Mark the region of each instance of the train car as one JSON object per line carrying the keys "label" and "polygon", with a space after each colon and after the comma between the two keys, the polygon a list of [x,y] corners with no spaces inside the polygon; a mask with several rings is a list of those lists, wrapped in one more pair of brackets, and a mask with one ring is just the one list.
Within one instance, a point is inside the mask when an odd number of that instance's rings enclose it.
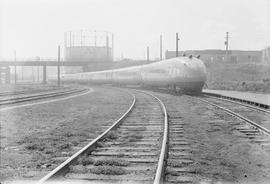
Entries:
{"label": "train car", "polygon": [[179,57],[160,61],[154,63],[136,66],[118,69],[109,70],[93,72],[88,72],[72,74],[66,74],[61,76],[61,81],[74,81],[91,83],[100,84],[109,84],[132,85],[137,85],[157,87],[166,87],[179,88],[184,91],[197,93],[201,91],[206,81],[206,69],[204,63],[199,59],[191,56],[189,57]]}

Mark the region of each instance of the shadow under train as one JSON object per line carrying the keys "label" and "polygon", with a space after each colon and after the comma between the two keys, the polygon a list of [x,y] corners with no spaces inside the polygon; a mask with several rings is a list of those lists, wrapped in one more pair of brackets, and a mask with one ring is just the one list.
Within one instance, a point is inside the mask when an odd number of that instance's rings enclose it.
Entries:
{"label": "shadow under train", "polygon": [[88,72],[72,74],[66,74],[61,76],[61,80],[67,82],[80,82],[100,84],[132,85],[137,85],[154,87],[159,88],[172,88],[174,89],[179,88],[186,92],[196,93],[200,93],[206,81],[206,69],[204,63],[200,59],[192,57],[180,57],[164,60],[157,62],[149,64],[142,65],[117,69],[108,70],[93,72]]}

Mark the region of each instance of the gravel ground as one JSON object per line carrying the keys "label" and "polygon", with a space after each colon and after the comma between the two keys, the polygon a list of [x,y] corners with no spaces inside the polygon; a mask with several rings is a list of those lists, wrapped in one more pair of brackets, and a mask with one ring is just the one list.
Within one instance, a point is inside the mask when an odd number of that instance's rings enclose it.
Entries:
{"label": "gravel ground", "polygon": [[238,122],[239,120],[234,118],[211,106],[201,102],[195,98],[184,95],[180,96],[175,96],[167,94],[156,93],[165,102],[166,106],[173,106],[181,112],[182,121],[184,122],[185,136],[191,142],[194,149],[192,156],[194,162],[192,165],[198,178],[197,177],[196,182],[205,184],[210,183],[244,183],[257,183],[270,183],[270,153],[263,149],[259,144],[253,143],[233,127],[230,123]]}
{"label": "gravel ground", "polygon": [[38,179],[54,168],[69,156],[85,145],[86,138],[89,142],[103,131],[125,112],[128,107],[131,103],[132,99],[130,95],[122,91],[102,88],[94,87],[94,92],[86,95],[62,101],[16,109],[0,112],[1,132],[1,150],[0,181],[29,180]]}
{"label": "gravel ground", "polygon": [[[60,102],[10,111],[0,114],[1,120],[1,161],[0,174],[1,180],[22,179],[35,179],[39,178],[51,170],[61,162],[61,158],[68,153],[75,152],[74,148],[82,146],[86,139],[91,140],[107,127],[105,126],[110,124],[123,113],[131,102],[130,96],[126,93],[113,90],[99,88],[95,88],[94,92],[78,98]],[[156,93],[165,102],[166,106],[172,106],[181,113],[181,119],[184,123],[185,137],[189,139],[194,150],[192,153],[193,164],[191,165],[196,173],[196,179],[197,183],[206,184],[210,183],[225,184],[229,183],[238,184],[263,184],[270,183],[270,153],[263,149],[259,144],[253,143],[231,125],[233,123],[241,121],[225,114],[220,110],[201,102],[195,98],[184,95],[175,96],[170,94]]]}

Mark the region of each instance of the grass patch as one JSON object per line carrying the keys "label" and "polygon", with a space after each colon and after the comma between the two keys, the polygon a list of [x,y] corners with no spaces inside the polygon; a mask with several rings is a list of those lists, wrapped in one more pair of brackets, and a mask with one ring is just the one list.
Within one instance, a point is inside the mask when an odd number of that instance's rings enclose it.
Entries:
{"label": "grass patch", "polygon": [[115,132],[117,131],[110,131],[106,136],[107,139],[117,139],[118,137],[117,133]]}
{"label": "grass patch", "polygon": [[66,149],[70,149],[72,145],[71,143],[64,143],[60,145],[57,147],[61,150]]}
{"label": "grass patch", "polygon": [[102,142],[97,142],[96,145],[98,147],[104,147],[106,145]]}
{"label": "grass patch", "polygon": [[179,176],[180,175],[179,172],[171,170],[169,172],[167,169],[166,174],[168,175]]}
{"label": "grass patch", "polygon": [[70,132],[65,132],[63,136],[67,137],[71,137],[75,135],[74,134]]}
{"label": "grass patch", "polygon": [[86,173],[87,171],[87,169],[82,165],[73,165],[68,168],[70,168],[70,172],[75,173]]}
{"label": "grass patch", "polygon": [[141,139],[142,139],[142,135],[134,134],[130,135],[128,135],[126,140],[129,142],[135,142]]}
{"label": "grass patch", "polygon": [[93,164],[95,162],[94,159],[91,158],[86,156],[82,156],[84,157],[80,157],[78,160],[78,162],[79,164],[84,166]]}
{"label": "grass patch", "polygon": [[91,172],[95,174],[113,175],[121,175],[129,173],[127,171],[127,170],[118,166],[111,166],[105,165],[107,166],[97,166],[94,168],[90,169],[90,173]]}
{"label": "grass patch", "polygon": [[96,166],[105,166],[103,165],[112,166],[128,166],[130,163],[128,161],[120,159],[112,159],[114,160],[110,159],[101,159],[103,160],[98,160],[93,164]]}
{"label": "grass patch", "polygon": [[30,143],[24,147],[28,150],[33,150],[44,151],[45,147],[44,144],[39,143],[35,142],[32,142]]}
{"label": "grass patch", "polygon": [[169,160],[167,163],[168,166],[175,167],[182,167],[188,165],[187,163],[179,162],[177,162]]}

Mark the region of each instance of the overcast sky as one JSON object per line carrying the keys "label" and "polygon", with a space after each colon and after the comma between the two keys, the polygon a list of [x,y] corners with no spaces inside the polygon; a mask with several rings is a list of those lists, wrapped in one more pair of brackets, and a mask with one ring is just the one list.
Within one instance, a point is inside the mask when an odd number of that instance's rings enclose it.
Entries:
{"label": "overcast sky", "polygon": [[57,44],[63,45],[64,31],[85,29],[94,30],[106,30],[114,33],[115,37],[115,56],[119,57],[123,54],[124,57],[133,58],[144,58],[146,54],[146,46],[150,45],[150,57],[154,58],[159,56],[159,35],[162,34],[164,41],[164,50],[171,50],[175,49],[175,33],[179,31],[180,39],[180,50],[205,49],[224,49],[224,43],[226,30],[230,33],[230,49],[261,49],[266,46],[270,46],[270,0],[0,0],[0,58],[13,58],[14,49],[17,53],[17,57],[57,57]]}

